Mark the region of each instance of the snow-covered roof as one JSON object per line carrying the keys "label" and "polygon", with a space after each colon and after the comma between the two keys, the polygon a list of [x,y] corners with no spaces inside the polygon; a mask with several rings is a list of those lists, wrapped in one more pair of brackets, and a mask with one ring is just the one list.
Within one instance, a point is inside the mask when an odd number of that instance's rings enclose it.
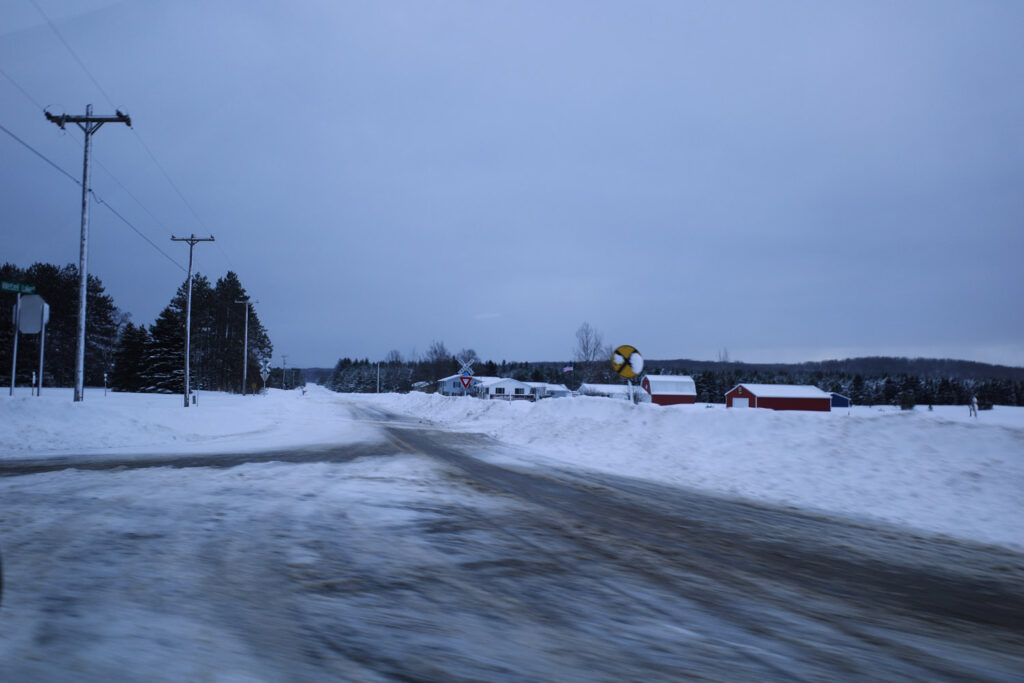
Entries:
{"label": "snow-covered roof", "polygon": [[736,386],[741,386],[755,396],[769,398],[831,398],[831,394],[811,385],[762,384],[752,384],[742,383]]}
{"label": "snow-covered roof", "polygon": [[666,395],[679,395],[694,396],[697,394],[694,380],[689,376],[657,375],[646,375],[645,378],[648,382],[651,394]]}
{"label": "snow-covered roof", "polygon": [[566,392],[571,391],[563,384],[555,384],[544,382],[525,382],[530,386],[536,388],[542,388],[551,391],[562,391]]}
{"label": "snow-covered roof", "polygon": [[479,386],[485,388],[507,383],[515,385],[527,386],[527,383],[511,378],[489,377],[481,377],[479,378],[473,378],[479,380]]}
{"label": "snow-covered roof", "polygon": [[[477,376],[473,376],[471,379],[472,383],[485,382],[487,381],[501,379],[497,377]],[[460,380],[461,376],[460,374],[455,374],[438,380],[439,382],[443,382],[451,380]]]}

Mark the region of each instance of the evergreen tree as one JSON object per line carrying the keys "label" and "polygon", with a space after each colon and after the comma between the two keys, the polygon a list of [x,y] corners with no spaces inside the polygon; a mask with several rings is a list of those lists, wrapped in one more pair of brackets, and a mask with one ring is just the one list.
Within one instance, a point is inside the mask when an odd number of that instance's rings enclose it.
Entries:
{"label": "evergreen tree", "polygon": [[[6,262],[0,269],[0,279],[32,285],[50,307],[50,318],[46,328],[45,372],[44,385],[71,386],[74,381],[78,332],[78,268],[71,264],[61,267],[51,264],[37,263],[25,270]],[[86,343],[84,365],[84,381],[87,386],[102,386],[104,372],[108,372],[116,343],[120,314],[99,278],[89,274],[87,280]],[[19,337],[18,382],[28,382],[38,365],[40,335],[23,335]],[[11,361],[13,322],[9,305],[0,307],[0,372],[9,372]]]}
{"label": "evergreen tree", "polygon": [[150,329],[149,339],[145,351],[145,367],[141,377],[141,390],[146,392],[163,393],[184,393],[184,313],[172,304],[165,308]]}
{"label": "evergreen tree", "polygon": [[113,368],[110,379],[110,386],[116,391],[138,392],[142,390],[143,384],[142,378],[145,371],[147,359],[147,346],[149,342],[149,334],[143,325],[136,326],[129,322],[123,327],[114,360]]}

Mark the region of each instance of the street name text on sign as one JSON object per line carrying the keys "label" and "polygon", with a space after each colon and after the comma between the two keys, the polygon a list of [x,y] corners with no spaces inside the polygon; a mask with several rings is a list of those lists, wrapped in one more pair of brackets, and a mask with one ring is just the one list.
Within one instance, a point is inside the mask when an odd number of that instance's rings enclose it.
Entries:
{"label": "street name text on sign", "polygon": [[4,281],[0,281],[0,291],[4,291],[25,294],[33,294],[35,291],[35,286],[27,284]]}

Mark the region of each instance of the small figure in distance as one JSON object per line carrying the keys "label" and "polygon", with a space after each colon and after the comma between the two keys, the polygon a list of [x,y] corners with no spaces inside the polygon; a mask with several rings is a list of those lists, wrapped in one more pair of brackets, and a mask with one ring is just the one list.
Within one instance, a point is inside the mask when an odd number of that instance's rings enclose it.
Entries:
{"label": "small figure in distance", "polygon": [[970,404],[969,403],[970,416],[977,418],[978,414],[978,402],[976,396],[972,396]]}

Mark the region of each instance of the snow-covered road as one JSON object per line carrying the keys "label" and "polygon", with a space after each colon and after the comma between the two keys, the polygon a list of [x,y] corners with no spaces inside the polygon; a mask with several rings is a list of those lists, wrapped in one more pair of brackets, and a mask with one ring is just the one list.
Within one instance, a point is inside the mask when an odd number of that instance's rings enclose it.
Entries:
{"label": "snow-covered road", "polygon": [[1015,551],[948,540],[884,525],[861,525],[795,510],[752,504],[564,464],[540,454],[528,466],[529,449],[465,432],[454,432],[369,404],[333,403],[333,417],[355,436],[329,448],[314,444],[291,452],[287,462],[266,462],[266,452],[206,456],[232,467],[199,467],[194,454],[155,462],[151,453],[124,470],[125,453],[86,457],[99,471],[64,470],[0,478],[0,534],[7,584],[0,616],[0,680],[524,680],[674,680],[691,675],[720,680],[875,678],[1008,680],[1024,666],[1024,561]]}
{"label": "snow-covered road", "polygon": [[[766,459],[742,459],[759,467],[768,493],[800,477],[791,472],[834,431],[859,442],[867,454],[845,468],[847,487],[863,486],[862,470],[886,465],[881,452],[896,443],[907,447],[903,468],[927,470],[918,453],[948,462],[963,432],[981,449],[960,466],[977,469],[979,456],[1012,481],[1020,435],[1013,412],[1000,416],[1007,424],[976,424],[938,416],[809,416],[745,415],[702,409],[672,413],[605,401],[500,404],[415,396],[370,399],[310,391],[253,398],[211,396],[200,404],[222,420],[219,426],[203,411],[167,414],[158,396],[142,411],[126,397],[88,408],[61,409],[61,424],[46,422],[45,400],[1,402],[0,444],[15,444],[30,431],[25,415],[37,416],[34,446],[7,450],[0,458],[0,536],[6,584],[0,615],[0,680],[622,680],[674,680],[691,675],[716,680],[928,679],[1010,680],[1024,668],[1024,560],[1014,543],[981,546],[944,526],[934,533],[902,501],[883,514],[791,504],[809,495],[793,484],[780,505],[751,495],[753,477],[740,478],[745,497],[707,485],[721,468],[700,460],[728,457],[709,431],[729,443],[779,441],[775,455],[791,451],[773,473]],[[993,507],[969,521],[988,529],[981,542],[1009,536],[997,488]],[[924,476],[924,502],[941,502],[946,491]],[[645,431],[675,436],[683,444],[660,450]],[[621,457],[636,440],[629,466],[639,477],[623,477]],[[115,427],[131,414],[145,426],[136,432]],[[677,460],[657,475],[653,464],[674,452]],[[75,421],[84,447],[71,448]],[[984,471],[972,479],[982,489],[990,484]],[[833,459],[853,450],[834,443]]]}

